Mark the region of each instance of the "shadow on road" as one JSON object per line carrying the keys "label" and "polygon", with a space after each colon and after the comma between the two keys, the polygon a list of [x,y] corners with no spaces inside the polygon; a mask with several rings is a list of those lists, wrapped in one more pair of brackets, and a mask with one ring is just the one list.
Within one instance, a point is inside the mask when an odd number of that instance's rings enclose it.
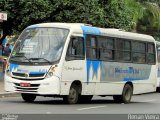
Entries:
{"label": "shadow on road", "polygon": [[[105,100],[100,99],[102,100],[93,100],[89,102],[85,102],[75,104],[77,105],[82,105],[87,104],[85,105],[90,104],[125,104],[123,103],[117,103],[113,100],[109,100],[103,99]],[[62,101],[64,100],[47,100],[43,101],[33,101],[35,102],[30,104],[45,104],[48,105],[46,104],[51,105],[69,105],[67,104],[66,104]],[[149,102],[142,102],[130,101],[132,102],[127,104],[127,105],[132,104],[143,104],[141,103],[146,104],[151,103]]]}
{"label": "shadow on road", "polygon": [[[64,103],[62,98],[55,98],[45,97],[47,98],[41,97],[37,97],[35,101],[32,103],[27,103],[22,100],[22,98],[18,97],[13,98],[15,99],[6,100],[8,101],[2,100],[9,103],[17,103],[22,104],[20,103],[33,104],[49,105],[69,105],[65,103]],[[118,104],[116,105],[125,104],[123,103],[117,103],[111,98],[113,97],[106,97],[98,99],[93,98],[92,101],[88,102],[78,103],[75,105],[81,105],[85,104],[83,105],[87,104],[85,105],[90,104],[107,104],[105,105],[114,104],[112,105],[116,104],[114,105]],[[148,99],[148,95],[151,95],[149,94],[144,94],[143,97],[143,99],[139,99],[141,95],[137,95],[134,97],[133,97],[132,101],[128,104],[126,105],[141,104],[154,104],[153,101],[146,101],[144,100]],[[154,94],[157,95],[159,94]]]}

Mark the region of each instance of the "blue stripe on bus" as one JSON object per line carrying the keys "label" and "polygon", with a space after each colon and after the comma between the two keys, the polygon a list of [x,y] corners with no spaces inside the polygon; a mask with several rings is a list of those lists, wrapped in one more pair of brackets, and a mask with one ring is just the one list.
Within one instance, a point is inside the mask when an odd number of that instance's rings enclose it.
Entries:
{"label": "blue stripe on bus", "polygon": [[48,72],[31,72],[28,74],[46,74]]}
{"label": "blue stripe on bus", "polygon": [[89,73],[91,72],[91,66],[93,70],[92,77],[92,81],[95,75],[97,79],[98,71],[99,68],[102,69],[102,61],[96,60],[88,60],[86,61],[87,63],[87,82],[89,82],[89,75],[90,77]]}
{"label": "blue stripe on bus", "polygon": [[142,80],[146,80],[146,78],[124,78],[123,81],[133,81]]}
{"label": "blue stripe on bus", "polygon": [[10,64],[10,69],[11,73],[12,71],[17,69],[19,66],[18,64]]}
{"label": "blue stripe on bus", "polygon": [[101,35],[101,33],[100,29],[96,27],[86,26],[81,26],[83,33],[84,34],[90,34],[97,35]]}
{"label": "blue stripe on bus", "polygon": [[[88,60],[86,61],[87,73],[87,79],[86,77],[87,81],[88,84],[89,80],[89,74],[91,69],[91,65],[93,69],[93,73],[92,80],[95,75],[97,77],[99,65],[102,69],[102,62],[97,60]],[[83,32],[84,40],[84,44],[85,42],[84,47],[85,49],[84,50],[86,54],[86,35],[89,34],[97,35],[101,35],[101,33],[100,29],[96,27],[86,26],[81,26],[81,28]]]}

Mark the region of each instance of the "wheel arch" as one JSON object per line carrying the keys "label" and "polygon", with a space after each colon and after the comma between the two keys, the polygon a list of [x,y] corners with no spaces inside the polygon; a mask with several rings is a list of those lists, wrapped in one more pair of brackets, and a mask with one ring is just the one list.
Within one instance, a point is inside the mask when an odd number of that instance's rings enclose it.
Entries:
{"label": "wheel arch", "polygon": [[132,87],[133,93],[134,95],[134,86],[132,81],[127,81],[129,82],[126,82],[124,86],[127,84],[128,84]]}
{"label": "wheel arch", "polygon": [[70,89],[74,84],[78,89],[79,94],[81,94],[82,90],[82,84],[80,80],[74,80],[71,84]]}
{"label": "wheel arch", "polygon": [[129,84],[132,88],[133,90],[134,88],[133,83],[131,81],[127,81],[129,82],[126,82],[124,86],[127,84]]}

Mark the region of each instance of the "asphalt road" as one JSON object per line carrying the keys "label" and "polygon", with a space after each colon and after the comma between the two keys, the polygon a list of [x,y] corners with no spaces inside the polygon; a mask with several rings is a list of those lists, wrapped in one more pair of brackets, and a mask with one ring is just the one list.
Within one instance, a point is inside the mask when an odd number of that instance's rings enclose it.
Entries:
{"label": "asphalt road", "polygon": [[94,96],[92,101],[89,103],[72,105],[64,104],[61,98],[37,97],[34,103],[27,103],[22,100],[21,97],[12,97],[0,98],[0,114],[11,114],[9,113],[16,114],[133,114],[137,113],[141,114],[142,113],[147,114],[145,113],[155,114],[159,114],[160,112],[160,93],[151,93],[149,94],[137,95],[132,97],[132,102],[129,104],[123,104],[115,103],[112,98],[113,97],[107,96],[109,97],[102,97]]}

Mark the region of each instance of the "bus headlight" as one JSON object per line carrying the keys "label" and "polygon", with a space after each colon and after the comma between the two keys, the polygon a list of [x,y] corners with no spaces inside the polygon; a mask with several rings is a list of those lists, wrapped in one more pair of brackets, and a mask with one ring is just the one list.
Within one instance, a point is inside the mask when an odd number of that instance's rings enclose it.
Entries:
{"label": "bus headlight", "polygon": [[49,71],[47,75],[46,78],[52,77],[55,71],[55,69],[57,66],[58,65],[54,65],[50,67],[52,68],[49,69]]}

